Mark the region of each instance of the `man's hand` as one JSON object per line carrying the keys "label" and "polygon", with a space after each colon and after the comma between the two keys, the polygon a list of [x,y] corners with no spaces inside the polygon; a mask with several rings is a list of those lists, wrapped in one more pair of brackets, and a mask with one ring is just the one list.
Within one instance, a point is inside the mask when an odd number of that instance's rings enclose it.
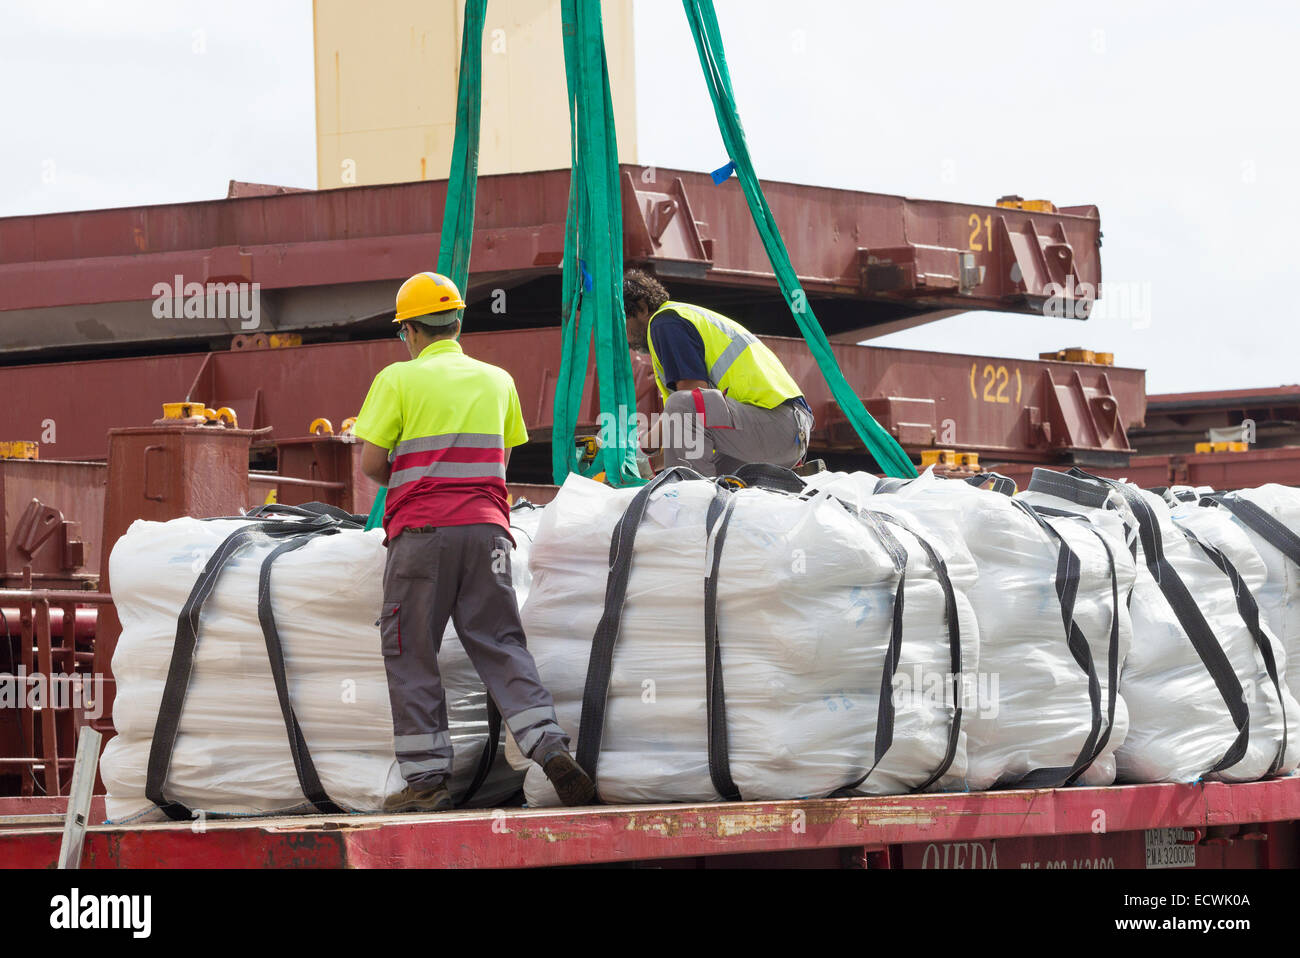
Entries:
{"label": "man's hand", "polygon": [[391,465],[388,460],[389,450],[368,441],[364,441],[361,456],[361,469],[364,474],[373,481],[382,486],[387,486],[391,473]]}

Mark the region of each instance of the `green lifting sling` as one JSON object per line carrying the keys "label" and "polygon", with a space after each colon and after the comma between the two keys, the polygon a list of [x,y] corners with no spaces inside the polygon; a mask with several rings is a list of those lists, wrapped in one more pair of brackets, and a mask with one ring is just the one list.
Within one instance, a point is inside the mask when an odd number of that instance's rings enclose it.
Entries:
{"label": "green lifting sling", "polygon": [[[563,39],[571,128],[571,178],[563,263],[563,303],[562,352],[553,412],[552,461],[554,482],[561,484],[574,467],[573,443],[593,339],[595,344],[602,441],[594,466],[615,486],[643,484],[636,465],[635,391],[626,341],[626,321],[622,296],[623,240],[616,137],[599,0],[562,0]],[[683,0],[722,136],[737,176],[788,306],[840,408],[886,475],[908,478],[917,473],[897,442],[872,418],[843,375],[799,281],[752,164],[736,105],[712,0]],[[437,267],[466,291],[474,215],[480,119],[481,50],[486,0],[466,0],[458,91],[457,122]],[[366,529],[381,525],[386,491],[379,490]]]}
{"label": "green lifting sling", "polygon": [[[468,291],[468,278],[476,194],[481,110],[481,52],[487,0],[466,0],[458,84],[456,129],[441,232],[437,271],[450,277],[464,296]],[[386,505],[386,487],[380,487],[365,525],[366,530],[381,527]]]}
{"label": "green lifting sling", "polygon": [[794,270],[788,252],[753,167],[736,104],[714,7],[712,0],[682,0],[712,100],[720,131],[731,162],[715,175],[715,179],[733,167],[739,181],[783,294],[811,352],[837,403],[882,470],[889,476],[908,478],[916,476],[916,469],[895,439],[874,420],[845,378]]}
{"label": "green lifting sling", "polygon": [[574,468],[574,439],[593,338],[596,352],[601,444],[589,473],[603,472],[607,482],[618,487],[644,484],[637,468],[636,403],[623,300],[623,233],[615,126],[599,0],[561,0],[563,38],[571,129],[571,176],[563,264],[563,304],[562,351],[554,404],[552,442],[553,480],[559,485]]}

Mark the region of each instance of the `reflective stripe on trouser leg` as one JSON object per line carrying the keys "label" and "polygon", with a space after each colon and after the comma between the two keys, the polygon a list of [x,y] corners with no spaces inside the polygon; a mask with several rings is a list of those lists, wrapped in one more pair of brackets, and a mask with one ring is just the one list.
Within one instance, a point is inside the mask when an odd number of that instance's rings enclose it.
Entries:
{"label": "reflective stripe on trouser leg", "polygon": [[553,707],[539,706],[513,715],[506,718],[506,723],[514,737],[519,750],[527,757],[531,757],[541,744],[548,739],[553,740],[564,738],[564,734],[557,722]]}
{"label": "reflective stripe on trouser leg", "polygon": [[442,528],[448,539],[448,555],[455,554],[461,570],[462,584],[451,616],[462,645],[515,737],[521,752],[530,758],[539,748],[549,750],[557,745],[567,749],[570,741],[555,720],[553,698],[542,684],[532,657],[526,647],[509,562],[493,561],[503,553],[509,557],[511,544],[503,529],[490,523]]}
{"label": "reflective stripe on trouser leg", "polygon": [[451,774],[453,754],[447,719],[445,698],[436,657],[455,597],[456,576],[438,575],[442,549],[439,532],[425,534],[403,533],[389,543],[384,580],[384,609],[397,608],[398,621],[381,623],[381,634],[394,728],[394,749],[403,779],[414,788],[428,788],[437,785]]}
{"label": "reflective stripe on trouser leg", "polygon": [[444,732],[394,736],[394,748],[399,764],[399,769],[405,780],[416,781],[435,776],[450,775],[453,752],[449,731]]}

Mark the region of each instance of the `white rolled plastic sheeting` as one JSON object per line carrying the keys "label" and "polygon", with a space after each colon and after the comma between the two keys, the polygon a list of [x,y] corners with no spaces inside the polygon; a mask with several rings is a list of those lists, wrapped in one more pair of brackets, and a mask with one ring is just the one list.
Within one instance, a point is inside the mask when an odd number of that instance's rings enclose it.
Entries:
{"label": "white rolled plastic sheeting", "polygon": [[[1259,647],[1240,611],[1236,584],[1187,533],[1205,540],[1213,528],[1244,587],[1253,594],[1265,584],[1266,569],[1244,533],[1231,534],[1212,510],[1184,502],[1173,512],[1160,496],[1127,483],[1108,483],[1039,469],[1023,500],[1098,517],[1112,510],[1124,520],[1136,557],[1137,575],[1132,597],[1133,644],[1121,676],[1121,689],[1129,710],[1130,726],[1126,740],[1116,754],[1118,779],[1123,782],[1249,781],[1294,769],[1297,756],[1289,741],[1283,755],[1283,705],[1288,719],[1297,714],[1294,697],[1284,687],[1279,697]],[[1265,625],[1260,634],[1279,661],[1283,658],[1281,646]],[[1241,729],[1249,728],[1242,749]]]}
{"label": "white rolled plastic sheeting", "polygon": [[[953,686],[977,668],[978,632],[966,591],[974,580],[974,563],[961,541],[931,542],[952,584],[948,600],[937,568],[913,533],[885,522],[886,538],[825,491],[806,498],[751,487],[727,494],[734,506],[720,547],[706,520],[719,488],[707,480],[687,479],[655,487],[637,531],[607,689],[596,769],[599,794],[608,802],[711,801],[722,799],[710,770],[704,581],[718,547],[717,623],[730,776],[741,798],[754,800],[825,796],[856,783],[863,792],[900,793],[928,784],[932,789],[961,789],[966,775],[966,731],[957,725]],[[560,724],[581,742],[583,702],[595,634],[605,606],[612,536],[637,490],[616,490],[572,474],[544,513],[532,555],[533,588],[523,610],[525,628],[542,680],[554,695]],[[906,581],[898,672],[937,679],[898,695],[885,695],[894,706],[892,743],[874,771],[882,686],[899,574],[885,542],[891,539],[905,552]],[[553,805],[558,799],[538,768],[528,771],[524,792],[530,804]],[[954,646],[960,651],[960,669],[952,670]]]}
{"label": "white rolled plastic sheeting", "polygon": [[[326,794],[339,807],[356,811],[378,811],[386,797],[404,788],[394,752],[392,719],[378,626],[385,552],[382,532],[351,529],[317,537],[273,562],[270,589],[293,707]],[[252,815],[312,810],[297,777],[258,616],[259,575],[264,558],[281,540],[261,536],[229,560],[201,612],[192,674],[185,696],[164,793],[167,799],[208,815]],[[161,817],[145,794],[149,753],[176,638],[178,617],[207,561],[227,537],[251,521],[183,518],[165,522],[136,521],[115,545],[110,560],[112,591],[123,630],[112,660],[117,689],[113,712],[117,735],[109,742],[101,761],[108,817],[115,821]],[[451,786],[453,798],[462,794],[471,781],[487,739],[486,691],[449,625],[439,657],[455,757]],[[541,510],[526,507],[511,513],[517,547],[511,565],[520,602],[528,589],[527,552]],[[493,765],[471,805],[497,804],[517,791],[523,776],[508,766],[499,744]]]}

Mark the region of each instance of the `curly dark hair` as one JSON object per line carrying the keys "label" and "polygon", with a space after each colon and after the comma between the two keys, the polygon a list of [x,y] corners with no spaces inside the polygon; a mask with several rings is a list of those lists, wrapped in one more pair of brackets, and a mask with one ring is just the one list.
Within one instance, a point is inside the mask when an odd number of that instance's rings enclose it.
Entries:
{"label": "curly dark hair", "polygon": [[625,311],[631,314],[645,308],[647,315],[655,313],[670,297],[667,290],[652,275],[637,269],[626,270],[624,277],[623,292]]}

